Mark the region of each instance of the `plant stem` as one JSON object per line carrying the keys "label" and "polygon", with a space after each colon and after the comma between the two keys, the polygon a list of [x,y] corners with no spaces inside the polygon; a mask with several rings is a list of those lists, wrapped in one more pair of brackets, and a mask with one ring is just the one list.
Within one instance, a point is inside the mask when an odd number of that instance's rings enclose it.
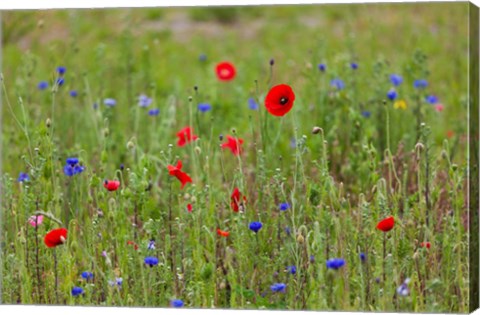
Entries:
{"label": "plant stem", "polygon": [[386,238],[386,232],[384,232],[383,235],[383,280],[385,286],[386,276]]}
{"label": "plant stem", "polygon": [[58,266],[57,261],[56,248],[53,249],[54,262],[54,266],[55,282],[55,290],[56,304],[58,305],[59,302],[58,297],[58,272],[57,268]]}

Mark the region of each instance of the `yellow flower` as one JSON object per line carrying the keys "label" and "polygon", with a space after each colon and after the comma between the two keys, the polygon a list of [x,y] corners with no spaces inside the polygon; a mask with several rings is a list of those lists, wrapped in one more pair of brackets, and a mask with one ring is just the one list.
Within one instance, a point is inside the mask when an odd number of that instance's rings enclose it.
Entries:
{"label": "yellow flower", "polygon": [[405,110],[407,107],[407,105],[405,101],[403,100],[399,100],[395,101],[393,105],[395,109],[400,109]]}

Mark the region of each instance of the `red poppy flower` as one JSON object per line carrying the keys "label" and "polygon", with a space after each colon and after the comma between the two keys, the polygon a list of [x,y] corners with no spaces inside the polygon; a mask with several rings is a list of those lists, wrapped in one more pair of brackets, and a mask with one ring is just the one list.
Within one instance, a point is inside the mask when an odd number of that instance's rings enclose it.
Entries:
{"label": "red poppy flower", "polygon": [[134,250],[138,250],[138,245],[134,242],[130,240],[128,242],[127,240],[127,245],[132,245],[134,248]]}
{"label": "red poppy flower", "polygon": [[227,136],[227,142],[222,144],[221,146],[223,149],[228,148],[231,150],[234,155],[239,155],[241,152],[242,151],[241,146],[243,143],[244,142],[243,139],[237,138],[239,139],[229,136]]}
{"label": "red poppy flower", "polygon": [[177,145],[181,147],[188,143],[197,139],[199,137],[193,134],[193,130],[192,128],[187,126],[180,130],[177,134],[178,140]]}
{"label": "red poppy flower", "polygon": [[381,221],[377,224],[377,229],[382,230],[380,231],[387,232],[394,228],[394,217],[392,216],[389,217]]}
{"label": "red poppy flower", "polygon": [[47,247],[52,248],[50,247],[55,247],[59,245],[61,245],[65,243],[67,238],[67,229],[63,228],[58,228],[60,229],[55,229],[47,233],[44,239],[44,241]]}
{"label": "red poppy flower", "polygon": [[429,242],[423,242],[419,245],[422,247],[427,247],[425,248],[430,249],[431,245],[431,243]]}
{"label": "red poppy flower", "polygon": [[216,73],[219,80],[224,81],[228,81],[234,79],[236,72],[235,68],[232,63],[228,62],[222,62],[216,65]]}
{"label": "red poppy flower", "polygon": [[454,131],[450,130],[449,129],[446,133],[447,138],[449,138],[449,139],[453,137],[454,135]]}
{"label": "red poppy flower", "polygon": [[120,182],[115,180],[105,180],[104,183],[104,187],[109,191],[116,191],[120,186]]}
{"label": "red poppy flower", "polygon": [[231,197],[231,206],[234,212],[240,212],[238,211],[242,209],[242,212],[244,207],[244,202],[246,202],[246,198],[244,195],[242,199],[242,195],[238,188],[236,187],[233,191]]}
{"label": "red poppy flower", "polygon": [[228,237],[230,234],[230,232],[219,230],[221,229],[217,229],[217,235],[224,237]]}
{"label": "red poppy flower", "polygon": [[181,182],[181,186],[182,190],[183,188],[188,182],[192,182],[192,180],[189,175],[188,175],[184,172],[181,171],[182,166],[182,162],[180,160],[177,162],[177,166],[168,165],[167,167],[171,176],[175,176]]}
{"label": "red poppy flower", "polygon": [[193,209],[192,205],[190,204],[188,204],[187,207],[187,211],[191,213]]}
{"label": "red poppy flower", "polygon": [[271,88],[267,95],[265,99],[265,104],[267,111],[271,114],[275,116],[283,116],[289,112],[293,106],[295,98],[295,94],[290,86],[284,84],[280,84]]}

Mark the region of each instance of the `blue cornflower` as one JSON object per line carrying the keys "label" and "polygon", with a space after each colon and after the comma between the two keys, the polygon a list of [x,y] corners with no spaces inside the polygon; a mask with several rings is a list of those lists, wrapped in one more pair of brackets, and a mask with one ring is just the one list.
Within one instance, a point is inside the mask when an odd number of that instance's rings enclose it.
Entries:
{"label": "blue cornflower", "polygon": [[74,166],[74,174],[78,174],[83,172],[85,168],[85,167],[78,164]]}
{"label": "blue cornflower", "polygon": [[147,249],[148,247],[148,250],[154,250],[155,248],[155,239],[154,241],[153,239],[149,241],[148,245]]}
{"label": "blue cornflower", "polygon": [[290,140],[290,147],[294,149],[295,147],[296,149],[296,140],[293,136]]}
{"label": "blue cornflower", "polygon": [[77,296],[83,294],[84,292],[83,288],[79,287],[73,287],[71,291],[72,296]]}
{"label": "blue cornflower", "polygon": [[276,283],[274,284],[270,287],[273,292],[284,292],[286,287],[287,286],[283,283]]}
{"label": "blue cornflower", "polygon": [[359,69],[358,68],[358,64],[354,62],[353,61],[350,65],[353,70]]}
{"label": "blue cornflower", "polygon": [[410,278],[407,278],[397,289],[397,294],[401,296],[408,296],[410,292],[409,288],[408,287],[408,283],[410,282]]}
{"label": "blue cornflower", "polygon": [[178,299],[175,299],[171,301],[171,306],[176,308],[180,308],[184,306],[184,302],[183,301]]}
{"label": "blue cornflower", "polygon": [[152,103],[152,99],[147,96],[143,94],[138,97],[138,105],[141,107],[147,107]]}
{"label": "blue cornflower", "polygon": [[336,78],[332,80],[331,80],[330,84],[331,86],[336,88],[338,90],[342,90],[345,86],[344,87],[344,82],[340,79]]}
{"label": "blue cornflower", "polygon": [[94,275],[93,277],[93,273],[86,271],[85,271],[81,273],[81,277],[84,279],[88,280],[93,279]]}
{"label": "blue cornflower", "polygon": [[156,116],[159,115],[160,110],[156,108],[157,109],[153,109],[149,110],[148,115],[152,116]]}
{"label": "blue cornflower", "polygon": [[291,234],[291,231],[289,227],[285,227],[285,231],[288,236],[292,235]]}
{"label": "blue cornflower", "polygon": [[120,165],[120,170],[124,171],[122,170],[124,170],[124,165],[122,162]]}
{"label": "blue cornflower", "polygon": [[123,279],[121,278],[116,278],[115,281],[111,280],[108,281],[108,282],[110,286],[114,286],[121,287],[121,286],[123,283]]}
{"label": "blue cornflower", "polygon": [[201,103],[199,104],[198,105],[198,110],[202,112],[206,112],[211,110],[212,106],[210,104],[206,103]]}
{"label": "blue cornflower", "polygon": [[318,68],[321,72],[325,72],[326,70],[326,65],[322,63],[321,62],[318,66]]}
{"label": "blue cornflower", "polygon": [[427,102],[431,104],[437,104],[439,100],[435,95],[429,95],[425,97],[426,102]]}
{"label": "blue cornflower", "polygon": [[108,98],[104,99],[104,105],[111,107],[115,106],[116,104],[116,100],[112,98]]}
{"label": "blue cornflower", "polygon": [[56,85],[61,86],[63,85],[65,81],[63,77],[59,77],[61,78],[57,78],[56,83]]}
{"label": "blue cornflower", "polygon": [[65,175],[70,176],[70,177],[74,175],[74,167],[68,164],[66,165],[65,165],[63,170]]}
{"label": "blue cornflower", "polygon": [[199,55],[199,61],[204,62],[208,59],[207,58],[206,54],[203,53]]}
{"label": "blue cornflower", "polygon": [[158,258],[154,257],[146,257],[144,260],[145,264],[150,265],[148,266],[152,267],[156,265],[158,265]]}
{"label": "blue cornflower", "polygon": [[256,233],[262,228],[262,223],[260,222],[251,222],[249,226],[249,229]]}
{"label": "blue cornflower", "polygon": [[335,269],[336,270],[340,268],[345,265],[345,260],[340,258],[335,258],[327,260],[326,264],[327,268],[331,269]]}
{"label": "blue cornflower", "polygon": [[78,92],[76,90],[72,90],[71,92],[70,90],[70,96],[73,97],[77,97],[78,96]]}
{"label": "blue cornflower", "polygon": [[60,76],[61,75],[65,74],[66,70],[67,69],[63,66],[58,66],[57,68],[57,72]]}
{"label": "blue cornflower", "polygon": [[39,90],[43,90],[48,88],[49,85],[48,82],[44,81],[40,81],[42,82],[39,82],[37,86]]}
{"label": "blue cornflower", "polygon": [[64,174],[68,176],[72,176],[83,172],[85,168],[77,163],[79,163],[79,162],[78,158],[67,158],[66,163],[66,164],[64,167]]}
{"label": "blue cornflower", "polygon": [[310,258],[310,262],[313,263],[315,262],[315,258],[314,255],[311,255]]}
{"label": "blue cornflower", "polygon": [[287,268],[287,272],[288,272],[293,275],[295,275],[297,270],[296,267],[297,266],[291,265],[293,266],[288,266]]}
{"label": "blue cornflower", "polygon": [[419,79],[414,81],[414,87],[418,89],[422,88],[426,88],[428,86],[428,82],[424,79]]}
{"label": "blue cornflower", "polygon": [[387,93],[387,95],[388,99],[393,101],[394,100],[397,98],[398,94],[396,90],[394,89],[390,89]]}
{"label": "blue cornflower", "polygon": [[359,256],[362,262],[365,262],[366,260],[366,254],[362,252],[359,254]]}
{"label": "blue cornflower", "polygon": [[252,110],[258,110],[259,107],[254,98],[249,98],[248,100],[249,108]]}
{"label": "blue cornflower", "polygon": [[16,180],[19,182],[29,181],[30,179],[28,174],[26,173],[21,172],[19,175],[18,179]]}
{"label": "blue cornflower", "polygon": [[369,111],[364,111],[366,110],[362,111],[362,116],[366,118],[369,118],[371,116],[371,112]]}
{"label": "blue cornflower", "polygon": [[94,111],[95,110],[98,109],[98,103],[94,103],[93,106]]}
{"label": "blue cornflower", "polygon": [[399,86],[403,81],[403,79],[400,75],[396,74],[392,74],[390,75],[390,79],[391,83],[395,86]]}
{"label": "blue cornflower", "polygon": [[70,157],[66,159],[66,163],[72,166],[74,166],[79,163],[79,159],[75,157]]}
{"label": "blue cornflower", "polygon": [[290,208],[290,205],[289,204],[285,202],[286,203],[281,203],[279,206],[279,210],[281,211],[285,211]]}

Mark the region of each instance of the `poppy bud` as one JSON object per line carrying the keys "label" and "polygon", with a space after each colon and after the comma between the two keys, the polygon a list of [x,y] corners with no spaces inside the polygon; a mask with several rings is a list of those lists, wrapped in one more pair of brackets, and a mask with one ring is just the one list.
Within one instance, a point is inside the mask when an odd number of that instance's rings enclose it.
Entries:
{"label": "poppy bud", "polygon": [[443,159],[447,159],[448,157],[448,155],[446,151],[444,150],[442,150],[441,155]]}
{"label": "poppy bud", "polygon": [[312,134],[316,134],[320,133],[321,130],[322,132],[322,128],[321,128],[317,126],[315,126],[314,128],[313,126],[312,133]]}
{"label": "poppy bud", "polygon": [[456,164],[452,164],[452,170],[456,171],[458,169],[458,165]]}
{"label": "poppy bud", "polygon": [[108,137],[109,135],[109,129],[107,128],[105,128],[104,127],[103,132],[104,137]]}
{"label": "poppy bud", "polygon": [[424,149],[424,145],[423,144],[419,142],[419,144],[418,142],[415,146],[415,149],[418,151],[420,151]]}
{"label": "poppy bud", "polygon": [[47,128],[50,128],[51,126],[51,120],[52,119],[48,118],[46,119],[46,123],[45,123]]}
{"label": "poppy bud", "polygon": [[303,244],[304,242],[304,237],[300,234],[298,234],[297,237],[297,241],[299,244]]}
{"label": "poppy bud", "polygon": [[189,102],[192,102],[193,99],[192,96],[189,96],[188,99]]}
{"label": "poppy bud", "polygon": [[135,145],[133,141],[128,141],[127,144],[127,149],[132,150],[135,148]]}
{"label": "poppy bud", "polygon": [[202,151],[200,147],[198,146],[196,146],[195,149],[194,148],[196,154],[199,155],[200,155]]}
{"label": "poppy bud", "polygon": [[198,86],[194,86],[194,90],[197,91],[198,91]]}
{"label": "poppy bud", "polygon": [[192,203],[195,203],[197,200],[195,196],[192,196],[190,200],[191,200]]}

